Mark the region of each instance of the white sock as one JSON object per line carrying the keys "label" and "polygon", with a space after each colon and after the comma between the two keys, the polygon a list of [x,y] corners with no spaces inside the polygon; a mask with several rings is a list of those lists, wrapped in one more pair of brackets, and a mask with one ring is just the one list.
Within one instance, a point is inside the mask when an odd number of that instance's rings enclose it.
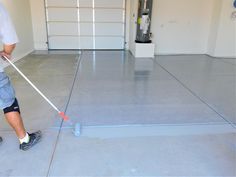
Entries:
{"label": "white sock", "polygon": [[19,138],[20,144],[27,143],[29,142],[30,138],[28,134],[29,133],[26,133],[25,137],[21,139],[20,140]]}

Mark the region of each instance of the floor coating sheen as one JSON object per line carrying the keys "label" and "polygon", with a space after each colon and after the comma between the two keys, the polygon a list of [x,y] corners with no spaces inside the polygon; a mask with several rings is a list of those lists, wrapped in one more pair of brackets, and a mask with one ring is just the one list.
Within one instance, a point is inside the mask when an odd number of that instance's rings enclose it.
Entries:
{"label": "floor coating sheen", "polygon": [[22,71],[50,100],[70,117],[73,122],[81,124],[81,137],[75,137],[72,132],[73,126],[61,120],[57,114],[18,74],[12,67],[5,68],[14,85],[21,107],[26,127],[31,131],[41,129],[44,135],[43,141],[28,152],[21,152],[18,148],[18,142],[13,132],[3,119],[0,120],[0,136],[4,137],[4,141],[0,146],[0,176],[76,176],[85,177],[99,176],[103,177],[120,176],[152,177],[177,176],[186,177],[201,176],[236,177],[236,70],[235,59],[214,58],[203,55],[158,56],[154,59],[143,58],[135,60],[129,52],[117,51],[100,51],[94,52],[90,51],[76,52],[40,52],[36,51],[15,63]]}

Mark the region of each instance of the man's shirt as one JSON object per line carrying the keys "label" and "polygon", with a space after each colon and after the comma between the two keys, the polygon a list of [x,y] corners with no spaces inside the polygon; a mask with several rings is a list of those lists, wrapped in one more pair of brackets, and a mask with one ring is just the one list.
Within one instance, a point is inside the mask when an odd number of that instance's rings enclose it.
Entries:
{"label": "man's shirt", "polygon": [[[0,2],[0,41],[4,44],[8,45],[15,44],[18,42],[18,38],[16,32],[9,15],[8,13],[2,4]],[[0,64],[0,72],[3,72],[3,65],[1,61]]]}

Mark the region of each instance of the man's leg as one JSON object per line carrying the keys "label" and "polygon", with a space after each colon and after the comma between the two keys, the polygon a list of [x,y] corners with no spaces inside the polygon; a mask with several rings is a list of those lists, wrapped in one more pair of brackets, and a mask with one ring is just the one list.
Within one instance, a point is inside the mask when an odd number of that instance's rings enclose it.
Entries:
{"label": "man's leg", "polygon": [[1,72],[0,73],[0,106],[3,111],[5,115],[6,119],[10,125],[15,131],[20,142],[20,149],[25,150],[27,150],[33,146],[38,142],[40,141],[41,137],[41,132],[39,131],[36,132],[31,134],[27,133],[24,127],[23,121],[21,117],[20,110],[17,99],[15,97],[15,93],[13,88],[8,77],[5,73]]}
{"label": "man's leg", "polygon": [[8,122],[15,131],[19,139],[20,143],[20,149],[23,150],[28,150],[40,141],[41,137],[42,136],[40,131],[35,132],[31,134],[27,133],[24,127],[23,121],[20,114],[20,110],[17,99],[16,98],[14,102],[11,106],[4,109],[3,110],[6,118]]}
{"label": "man's leg", "polygon": [[23,121],[19,112],[10,112],[5,114],[6,119],[11,126],[15,131],[17,135],[18,138],[21,139],[25,137],[26,133],[26,131],[23,124]]}
{"label": "man's leg", "polygon": [[[12,112],[5,114],[6,119],[11,126],[15,131],[17,135],[18,138],[21,139],[25,137],[26,133],[23,123],[22,119],[19,113],[17,112]],[[2,137],[0,137],[0,145],[3,140]]]}
{"label": "man's leg", "polygon": [[26,131],[24,127],[22,119],[20,115],[20,110],[17,99],[15,97],[15,93],[14,88],[13,88],[7,75],[3,72],[1,72],[0,75],[0,102],[1,107],[8,122],[15,131],[17,135],[18,138],[21,139],[25,137],[26,135]]}
{"label": "man's leg", "polygon": [[[4,108],[3,111],[5,115],[6,119],[10,125],[15,131],[18,138],[21,139],[25,137],[26,135],[26,131],[24,127],[23,121],[20,114],[20,110],[17,99],[15,97],[14,101],[11,106]],[[10,91],[10,86],[9,89]]]}

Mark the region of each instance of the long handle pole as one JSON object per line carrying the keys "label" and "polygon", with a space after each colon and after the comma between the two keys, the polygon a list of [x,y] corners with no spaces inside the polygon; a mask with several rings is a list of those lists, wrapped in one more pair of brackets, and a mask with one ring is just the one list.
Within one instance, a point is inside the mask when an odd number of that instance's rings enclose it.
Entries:
{"label": "long handle pole", "polygon": [[2,56],[2,58],[8,61],[16,70],[32,87],[48,102],[58,113],[64,120],[68,120],[68,118],[65,114],[65,113],[60,111],[45,95],[29,80],[14,64],[10,59],[5,56]]}

